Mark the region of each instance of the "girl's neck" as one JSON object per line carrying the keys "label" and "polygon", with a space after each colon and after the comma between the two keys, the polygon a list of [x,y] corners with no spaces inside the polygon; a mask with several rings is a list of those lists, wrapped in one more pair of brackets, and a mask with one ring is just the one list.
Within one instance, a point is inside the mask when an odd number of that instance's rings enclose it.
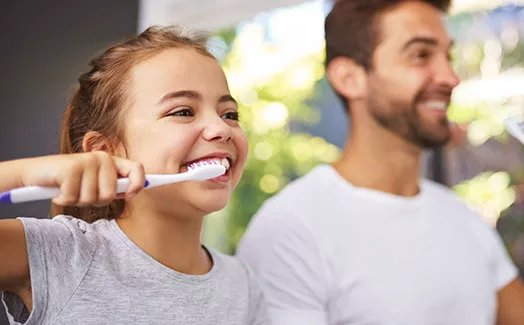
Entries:
{"label": "girl's neck", "polygon": [[117,223],[122,230],[132,241],[144,251],[163,265],[181,273],[187,274],[198,275],[204,274],[210,271],[212,266],[212,260],[205,250],[201,245],[201,232],[203,224],[203,218],[187,219],[178,219],[172,215],[164,215],[150,211],[139,211],[126,209],[120,218],[116,220]]}

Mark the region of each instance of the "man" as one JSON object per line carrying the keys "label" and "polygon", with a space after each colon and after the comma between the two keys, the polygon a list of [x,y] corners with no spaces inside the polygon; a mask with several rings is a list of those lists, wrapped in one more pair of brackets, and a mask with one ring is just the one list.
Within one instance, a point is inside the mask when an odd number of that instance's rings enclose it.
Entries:
{"label": "man", "polygon": [[442,146],[447,143],[452,132],[446,114],[452,91],[459,81],[450,64],[451,41],[443,21],[450,0],[338,0],[326,20],[326,62],[328,79],[344,102],[351,119],[351,133],[340,159],[333,164],[319,166],[266,202],[254,218],[238,248],[238,256],[249,264],[261,280],[276,325],[376,324],[385,325],[489,325],[524,325],[524,291],[516,270],[495,231],[446,188],[420,178],[419,164],[423,150]]}

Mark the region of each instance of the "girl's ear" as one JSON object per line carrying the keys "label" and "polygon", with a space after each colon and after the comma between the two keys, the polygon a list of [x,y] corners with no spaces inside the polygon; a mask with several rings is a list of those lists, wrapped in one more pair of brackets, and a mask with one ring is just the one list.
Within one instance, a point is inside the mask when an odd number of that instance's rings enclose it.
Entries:
{"label": "girl's ear", "polygon": [[112,142],[107,137],[100,133],[96,131],[89,131],[84,135],[82,143],[82,148],[84,152],[99,151],[104,151],[108,153],[113,154],[114,148]]}

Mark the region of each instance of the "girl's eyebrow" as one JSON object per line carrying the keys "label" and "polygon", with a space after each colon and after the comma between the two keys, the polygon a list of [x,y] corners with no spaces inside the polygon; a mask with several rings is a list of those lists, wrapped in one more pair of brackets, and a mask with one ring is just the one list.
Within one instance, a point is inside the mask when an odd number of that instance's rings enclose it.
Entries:
{"label": "girl's eyebrow", "polygon": [[201,101],[203,97],[202,96],[201,94],[196,91],[192,90],[182,90],[178,91],[175,91],[169,92],[163,96],[162,97],[158,102],[157,104],[159,105],[164,103],[169,100],[183,97],[187,98]]}
{"label": "girl's eyebrow", "polygon": [[[171,91],[166,94],[158,101],[157,105],[162,104],[172,99],[179,98],[186,98],[200,101],[204,98],[199,92],[192,90],[180,90],[178,91]],[[220,97],[218,101],[219,103],[228,102],[233,102],[237,106],[237,102],[229,93]]]}

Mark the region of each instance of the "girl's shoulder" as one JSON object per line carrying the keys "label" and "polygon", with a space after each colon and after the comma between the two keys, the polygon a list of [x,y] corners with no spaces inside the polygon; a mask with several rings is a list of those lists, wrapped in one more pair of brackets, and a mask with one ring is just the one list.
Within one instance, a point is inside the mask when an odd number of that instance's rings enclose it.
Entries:
{"label": "girl's shoulder", "polygon": [[246,286],[250,292],[255,292],[259,290],[259,281],[256,275],[245,262],[239,259],[235,256],[228,255],[217,251],[212,249],[206,248],[212,256],[216,264],[216,266],[224,277],[229,279],[238,284]]}

